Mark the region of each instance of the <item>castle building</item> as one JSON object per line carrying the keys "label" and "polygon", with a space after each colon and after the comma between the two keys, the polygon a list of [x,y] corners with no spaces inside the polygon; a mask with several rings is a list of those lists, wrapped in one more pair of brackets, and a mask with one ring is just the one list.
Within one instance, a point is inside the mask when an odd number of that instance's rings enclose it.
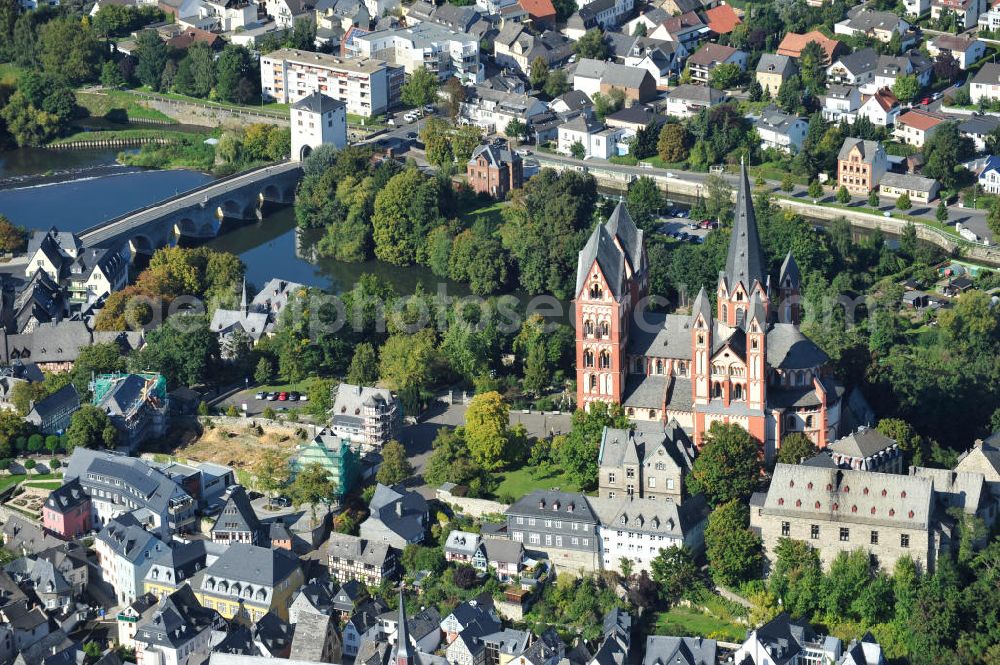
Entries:
{"label": "castle building", "polygon": [[844,389],[828,368],[829,357],[799,330],[799,269],[790,253],[784,260],[776,284],[767,276],[747,175],[743,167],[726,264],[718,279],[715,308],[702,288],[688,314],[646,312],[649,278],[642,230],[638,229],[621,202],[606,223],[596,228],[579,254],[575,293],[577,405],[584,409],[597,400],[622,405],[631,420],[667,423],[675,419],[699,447],[713,422],[738,423],[764,444],[765,455],[771,459],[785,434],[802,431],[821,448],[837,437]]}

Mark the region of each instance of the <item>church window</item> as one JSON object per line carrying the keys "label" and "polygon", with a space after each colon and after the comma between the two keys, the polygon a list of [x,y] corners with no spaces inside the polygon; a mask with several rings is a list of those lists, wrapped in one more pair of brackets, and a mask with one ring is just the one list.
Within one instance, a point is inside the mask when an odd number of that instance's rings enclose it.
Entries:
{"label": "church window", "polygon": [[590,368],[594,366],[594,356],[593,351],[587,349],[584,353],[584,367]]}
{"label": "church window", "polygon": [[594,326],[593,321],[588,319],[584,323],[584,334],[591,337],[594,333]]}
{"label": "church window", "polygon": [[738,301],[742,301],[743,299],[743,293],[740,291],[739,290],[736,294],[736,300]]}
{"label": "church window", "polygon": [[663,374],[663,362],[661,359],[657,359],[656,362],[656,374]]}
{"label": "church window", "polygon": [[656,411],[650,408],[649,413],[649,417],[652,421],[656,419]]}
{"label": "church window", "polygon": [[699,333],[697,338],[699,346],[705,343],[705,335],[700,333]]}
{"label": "church window", "polygon": [[713,385],[712,398],[721,398],[722,394],[722,388],[720,383],[716,382]]}
{"label": "church window", "polygon": [[757,339],[752,339],[751,342],[751,349],[756,350],[759,348],[759,343]]}
{"label": "church window", "polygon": [[680,361],[677,365],[677,369],[678,375],[682,376],[686,376],[687,372],[686,363]]}
{"label": "church window", "polygon": [[603,294],[600,284],[595,283],[591,285],[590,292],[590,299],[601,299]]}
{"label": "church window", "polygon": [[592,391],[596,390],[597,386],[597,376],[592,374],[590,377],[590,390]]}
{"label": "church window", "polygon": [[598,324],[599,333],[599,337],[608,337],[610,334],[610,327],[608,321],[603,321]]}
{"label": "church window", "polygon": [[744,326],[745,318],[745,308],[739,307],[736,311],[736,325],[740,327]]}
{"label": "church window", "polygon": [[805,421],[805,425],[808,429],[813,427],[813,417],[814,416],[810,415],[806,417]]}
{"label": "church window", "polygon": [[606,351],[601,351],[599,358],[599,367],[602,369],[606,369],[610,368],[611,364],[610,354]]}
{"label": "church window", "polygon": [[733,399],[738,400],[743,400],[743,388],[741,384],[735,384],[733,388]]}

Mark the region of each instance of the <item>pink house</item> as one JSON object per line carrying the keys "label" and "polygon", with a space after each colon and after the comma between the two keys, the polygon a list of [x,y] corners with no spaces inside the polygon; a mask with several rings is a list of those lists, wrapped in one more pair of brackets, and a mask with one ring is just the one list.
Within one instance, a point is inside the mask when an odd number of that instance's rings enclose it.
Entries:
{"label": "pink house", "polygon": [[83,490],[78,479],[74,479],[51,492],[43,507],[42,514],[44,528],[49,531],[65,538],[76,538],[88,533],[92,527],[91,499]]}

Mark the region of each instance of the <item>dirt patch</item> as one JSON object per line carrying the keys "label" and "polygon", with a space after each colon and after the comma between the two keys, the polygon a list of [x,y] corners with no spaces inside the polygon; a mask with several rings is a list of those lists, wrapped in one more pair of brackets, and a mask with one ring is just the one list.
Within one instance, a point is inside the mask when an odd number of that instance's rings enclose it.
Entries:
{"label": "dirt patch", "polygon": [[170,437],[177,445],[169,453],[181,459],[187,459],[200,462],[209,462],[227,466],[240,470],[251,470],[267,451],[277,451],[286,461],[293,454],[297,445],[305,442],[305,438],[291,433],[285,429],[281,430],[271,430],[266,427],[248,426],[225,426],[205,427],[199,431],[194,428],[186,428],[178,432],[176,437]]}

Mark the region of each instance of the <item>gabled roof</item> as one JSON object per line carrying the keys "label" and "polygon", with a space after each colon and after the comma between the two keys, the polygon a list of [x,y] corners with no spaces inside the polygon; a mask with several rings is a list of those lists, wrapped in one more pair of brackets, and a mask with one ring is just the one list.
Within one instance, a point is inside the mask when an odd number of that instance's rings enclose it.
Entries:
{"label": "gabled roof", "polygon": [[223,509],[219,514],[211,529],[212,535],[218,532],[233,533],[250,533],[252,540],[256,541],[262,532],[262,526],[252,506],[245,489],[241,486],[235,486],[230,493],[229,497]]}
{"label": "gabled roof", "polygon": [[617,240],[633,273],[638,274],[644,270],[643,254],[644,232],[639,229],[630,215],[624,202],[620,200],[606,223],[608,233]]}
{"label": "gabled roof", "polygon": [[841,66],[854,76],[873,71],[877,65],[878,59],[878,54],[872,47],[867,47],[841,57],[834,63]]}
{"label": "gabled roof", "polygon": [[946,117],[939,114],[913,109],[897,118],[896,123],[912,127],[920,131],[927,131],[946,121]]}
{"label": "gabled roof", "polygon": [[794,74],[797,70],[797,66],[792,58],[788,56],[775,54],[766,53],[761,56],[756,69],[756,73],[773,73],[781,75],[783,78]]}
{"label": "gabled roof", "polygon": [[727,4],[722,4],[715,7],[705,10],[704,14],[709,28],[714,32],[719,35],[731,33],[742,21],[731,6]]}
{"label": "gabled roof", "polygon": [[203,632],[223,623],[221,617],[215,610],[203,607],[198,601],[189,585],[185,584],[172,593],[164,597],[157,605],[146,610],[136,626],[136,639],[144,643],[175,649],[180,648],[200,636]]}
{"label": "gabled roof", "polygon": [[318,91],[316,91],[311,94],[304,97],[292,105],[292,108],[318,114],[324,114],[342,108],[346,108],[346,103],[328,96]]}
{"label": "gabled roof", "polygon": [[808,43],[815,42],[821,46],[826,56],[828,63],[832,61],[838,49],[842,47],[842,42],[829,38],[819,31],[812,31],[804,34],[800,34],[792,32],[787,33],[778,46],[777,53],[781,55],[787,55],[795,58],[800,57],[802,52]]}
{"label": "gabled roof", "polygon": [[896,441],[875,429],[865,427],[829,444],[828,449],[838,454],[864,458],[874,456],[881,452],[897,445]]}
{"label": "gabled roof", "polygon": [[871,163],[874,157],[881,148],[878,142],[849,137],[845,139],[837,158],[841,160],[847,160],[852,150],[856,147],[860,152],[862,159],[865,163]]}
{"label": "gabled roof", "polygon": [[729,245],[725,270],[725,275],[730,293],[734,290],[737,284],[742,284],[747,293],[753,292],[755,282],[765,285],[766,281],[765,264],[757,226],[750,187],[745,165],[741,163],[741,174],[735,209],[732,235]]}
{"label": "gabled roof", "polygon": [[80,407],[80,401],[79,396],[74,385],[71,382],[54,393],[35,403],[32,409],[31,413],[37,414],[42,423],[46,423],[53,418],[65,413],[68,409],[74,411]]}
{"label": "gabled roof", "polygon": [[646,642],[642,665],[714,665],[716,661],[716,653],[717,645],[716,640],[694,637],[648,636]]}
{"label": "gabled roof", "polygon": [[550,490],[535,490],[517,501],[507,509],[506,514],[521,515],[548,518],[558,517],[564,520],[597,523],[597,517],[591,509],[584,495]]}
{"label": "gabled roof", "polygon": [[731,47],[711,42],[706,42],[688,59],[688,63],[709,67],[725,62],[739,52],[739,50]]}
{"label": "gabled roof", "polygon": [[615,243],[604,224],[598,224],[580,253],[578,261],[578,267],[575,293],[579,296],[590,273],[591,268],[596,261],[614,297],[619,300],[623,294],[625,272],[624,268],[625,256]]}

